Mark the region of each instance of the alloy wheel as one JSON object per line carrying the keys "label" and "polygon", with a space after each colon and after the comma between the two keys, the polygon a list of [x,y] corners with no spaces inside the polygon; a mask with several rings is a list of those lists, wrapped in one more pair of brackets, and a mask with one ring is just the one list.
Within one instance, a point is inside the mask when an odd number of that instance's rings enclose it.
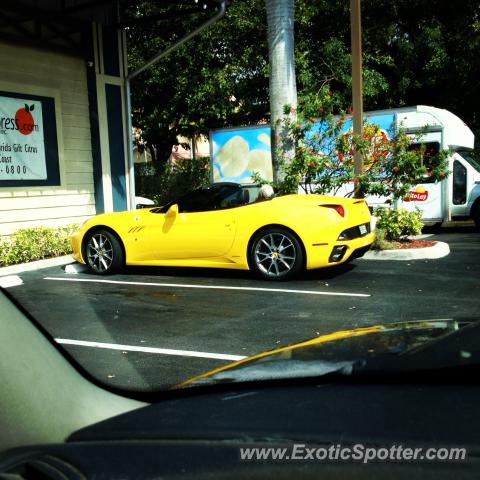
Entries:
{"label": "alloy wheel", "polygon": [[294,267],[297,255],[295,247],[289,237],[282,233],[268,233],[260,238],[256,243],[254,253],[254,260],[258,269],[270,277],[278,277],[286,275]]}
{"label": "alloy wheel", "polygon": [[101,233],[96,233],[91,236],[87,244],[87,260],[92,269],[99,273],[103,273],[109,270],[113,261],[113,248],[111,243],[107,236]]}

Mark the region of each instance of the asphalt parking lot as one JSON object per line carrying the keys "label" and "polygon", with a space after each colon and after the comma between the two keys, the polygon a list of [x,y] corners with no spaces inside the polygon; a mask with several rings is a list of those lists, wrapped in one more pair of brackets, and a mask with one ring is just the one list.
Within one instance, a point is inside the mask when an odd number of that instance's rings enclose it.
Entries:
{"label": "asphalt parking lot", "polygon": [[130,389],[157,390],[231,361],[269,349],[273,349],[337,330],[407,320],[458,318],[480,318],[480,235],[471,228],[444,229],[432,237],[450,244],[451,254],[439,260],[395,261],[358,260],[344,266],[308,272],[294,280],[282,283],[271,283],[256,279],[248,272],[196,269],[128,268],[119,275],[100,277],[88,273],[68,274],[58,267],[19,274],[23,284],[7,289],[90,373],[103,382]]}

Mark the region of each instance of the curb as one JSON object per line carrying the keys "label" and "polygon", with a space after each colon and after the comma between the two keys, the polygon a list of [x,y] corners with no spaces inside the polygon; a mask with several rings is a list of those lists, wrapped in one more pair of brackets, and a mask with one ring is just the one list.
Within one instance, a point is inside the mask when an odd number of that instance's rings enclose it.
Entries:
{"label": "curb", "polygon": [[362,258],[368,260],[411,260],[434,259],[442,258],[446,256],[451,252],[448,243],[437,241],[436,244],[430,247],[423,248],[401,249],[391,250],[375,251],[371,250],[365,254]]}
{"label": "curb", "polygon": [[76,262],[71,255],[63,256],[40,260],[27,263],[14,265],[0,268],[0,277],[3,276],[12,275],[20,273],[29,271],[33,271],[50,267],[61,266],[67,265]]}
{"label": "curb", "polygon": [[72,263],[65,266],[64,270],[66,274],[74,274],[83,273],[88,271],[88,267],[86,265],[76,262]]}

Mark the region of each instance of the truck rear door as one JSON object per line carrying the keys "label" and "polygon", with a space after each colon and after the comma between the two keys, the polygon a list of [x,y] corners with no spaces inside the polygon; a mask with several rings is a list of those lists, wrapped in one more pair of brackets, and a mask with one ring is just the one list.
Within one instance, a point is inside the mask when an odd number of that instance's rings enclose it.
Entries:
{"label": "truck rear door", "polygon": [[[404,199],[399,202],[399,206],[407,209],[413,211],[418,207],[422,212],[422,220],[428,223],[441,222],[445,216],[446,206],[445,201],[447,185],[445,181],[439,182],[431,182],[426,174],[425,181],[414,186],[408,193]],[[428,156],[434,155],[440,151],[442,143],[442,131],[429,132],[422,136],[422,143],[418,144],[413,144],[411,148],[419,148],[424,144],[426,149],[423,161],[427,169],[428,166]]]}

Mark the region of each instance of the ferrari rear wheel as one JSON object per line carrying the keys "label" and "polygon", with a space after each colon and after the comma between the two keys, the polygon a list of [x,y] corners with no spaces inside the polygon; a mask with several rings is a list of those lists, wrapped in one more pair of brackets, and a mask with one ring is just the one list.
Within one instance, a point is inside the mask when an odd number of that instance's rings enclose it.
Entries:
{"label": "ferrari rear wheel", "polygon": [[249,262],[251,267],[261,276],[269,280],[285,280],[300,272],[303,266],[304,257],[302,248],[296,236],[287,230],[274,228],[260,231],[253,240],[249,256]]}
{"label": "ferrari rear wheel", "polygon": [[93,273],[105,275],[117,272],[123,266],[124,258],[123,251],[119,241],[112,233],[106,230],[96,230],[89,234],[85,246],[85,258],[87,265]]}

